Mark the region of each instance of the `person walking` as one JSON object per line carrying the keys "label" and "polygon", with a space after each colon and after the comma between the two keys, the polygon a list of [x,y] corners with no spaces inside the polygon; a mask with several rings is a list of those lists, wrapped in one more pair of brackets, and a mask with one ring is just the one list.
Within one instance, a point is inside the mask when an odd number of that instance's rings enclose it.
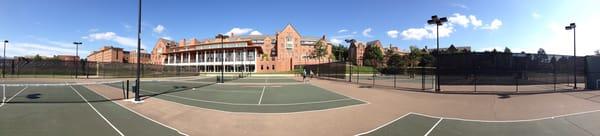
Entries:
{"label": "person walking", "polygon": [[302,72],[303,80],[304,84],[306,81],[307,71],[306,73],[307,69],[303,69]]}

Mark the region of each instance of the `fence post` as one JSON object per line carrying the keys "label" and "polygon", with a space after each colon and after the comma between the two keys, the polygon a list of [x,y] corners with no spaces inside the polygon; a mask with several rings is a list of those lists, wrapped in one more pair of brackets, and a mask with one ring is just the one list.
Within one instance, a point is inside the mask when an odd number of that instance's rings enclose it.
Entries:
{"label": "fence post", "polygon": [[396,88],[396,77],[397,73],[395,72],[393,73],[394,83],[394,88]]}
{"label": "fence post", "polygon": [[357,80],[356,78],[357,84],[360,84],[359,80],[360,78],[360,65],[358,65],[357,68]]}
{"label": "fence post", "polygon": [[350,66],[349,71],[350,71],[349,74],[349,82],[352,82],[352,72],[353,74],[352,68],[353,66],[350,62],[349,68]]}
{"label": "fence post", "polygon": [[376,87],[375,86],[375,81],[376,73],[375,75],[376,71],[375,73],[375,68],[371,68],[372,74],[372,88]]}
{"label": "fence post", "polygon": [[421,78],[422,84],[422,90],[424,91],[426,89],[425,86],[426,82],[425,84],[425,67],[421,67],[421,76],[422,80]]}

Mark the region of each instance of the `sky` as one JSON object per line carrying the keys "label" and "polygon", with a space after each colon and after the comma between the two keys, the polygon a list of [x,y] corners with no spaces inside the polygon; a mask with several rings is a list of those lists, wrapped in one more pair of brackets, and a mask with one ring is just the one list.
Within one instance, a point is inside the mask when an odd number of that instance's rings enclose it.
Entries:
{"label": "sky", "polygon": [[[435,26],[427,25],[426,21],[433,15],[448,17],[449,22],[440,27],[440,47],[447,47],[451,44],[458,46],[471,46],[474,51],[482,51],[496,49],[502,51],[506,46],[514,52],[526,52],[535,53],[540,48],[544,48],[548,54],[573,55],[573,30],[568,31],[563,28],[571,22],[577,23],[577,55],[592,55],[600,46],[595,40],[598,38],[596,32],[600,32],[600,1],[596,0],[488,0],[484,1],[466,0],[169,0],[142,0],[142,47],[150,51],[160,37],[177,41],[192,38],[202,39],[211,38],[220,33],[240,35],[273,35],[290,23],[304,36],[326,36],[330,42],[346,45],[343,39],[354,39],[365,42],[380,39],[385,46],[396,46],[406,50],[410,46],[434,48],[436,44],[435,37]],[[133,50],[137,45],[137,0],[0,0],[0,40],[9,40],[6,51],[7,57],[16,56],[38,55],[49,56],[63,54],[75,54],[74,40],[84,42],[79,49],[80,56],[85,57],[91,52],[107,45]]]}

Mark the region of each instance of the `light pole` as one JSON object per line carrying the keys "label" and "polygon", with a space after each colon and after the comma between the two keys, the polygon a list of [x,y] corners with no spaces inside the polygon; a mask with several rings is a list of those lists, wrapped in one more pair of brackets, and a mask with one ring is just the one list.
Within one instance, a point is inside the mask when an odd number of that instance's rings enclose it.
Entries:
{"label": "light pole", "polygon": [[448,21],[446,17],[437,18],[439,17],[436,15],[435,15],[431,17],[431,20],[428,20],[427,23],[431,25],[436,25],[436,42],[437,46],[434,56],[435,54],[436,60],[435,59],[436,73],[436,84],[435,91],[438,92],[440,91],[440,85],[439,80],[440,82],[439,67],[439,30],[439,26],[444,25],[442,24]]}
{"label": "light pole", "polygon": [[574,23],[570,23],[570,25],[566,26],[565,29],[568,30],[573,30],[573,45],[574,53],[573,58],[574,56],[573,63],[573,69],[574,83],[574,87],[572,88],[577,89],[577,81],[576,77],[577,78],[576,74],[577,70],[576,71],[577,66],[576,61],[577,63],[576,52],[576,24]]}
{"label": "light pole", "polygon": [[6,51],[6,45],[9,41],[8,40],[4,40],[3,55],[3,61],[2,74],[2,78],[5,78],[5,72],[6,62],[5,64],[6,60],[6,55],[5,57]]}
{"label": "light pole", "polygon": [[220,83],[224,83],[224,68],[225,70],[224,65],[224,59],[225,51],[223,45],[224,47],[224,39],[229,38],[229,36],[221,34],[218,34],[216,37],[216,38],[221,39],[221,49],[223,54],[221,54],[221,76],[219,82]]}
{"label": "light pole", "polygon": [[136,102],[140,102],[140,94],[139,96],[140,90],[140,79],[141,65],[140,61],[141,55],[141,37],[140,39],[141,31],[141,24],[142,4],[142,0],[138,0],[138,24],[137,43],[137,62],[136,75],[136,79],[135,81],[136,83],[134,91],[135,96],[134,101]]}
{"label": "light pole", "polygon": [[74,61],[76,61],[75,74],[75,78],[78,78],[79,60],[78,51],[78,47],[83,43],[81,42],[73,42],[74,45],[75,43],[76,49],[76,58],[75,56],[76,60]]}

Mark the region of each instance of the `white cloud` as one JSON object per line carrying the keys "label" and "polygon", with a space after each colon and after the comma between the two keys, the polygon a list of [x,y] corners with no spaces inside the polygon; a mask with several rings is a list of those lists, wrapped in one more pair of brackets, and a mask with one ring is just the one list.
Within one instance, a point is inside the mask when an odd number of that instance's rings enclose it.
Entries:
{"label": "white cloud", "polygon": [[[110,41],[115,42],[121,45],[132,47],[137,47],[137,39],[133,38],[125,37],[120,36],[113,32],[106,32],[102,33],[94,33],[90,34],[81,38],[86,39],[92,42],[102,40],[106,41]],[[146,49],[145,45],[143,44],[142,43],[142,48]]]}
{"label": "white cloud", "polygon": [[229,35],[243,35],[248,33],[252,31],[254,29],[248,28],[240,28],[234,27],[236,28],[233,28],[229,31],[224,34]]}
{"label": "white cloud", "polygon": [[469,9],[468,6],[464,5],[465,4],[453,3],[455,4],[451,4],[451,6],[456,7],[458,7],[464,9]]}
{"label": "white cloud", "polygon": [[499,20],[499,19],[495,19],[490,23],[492,24],[487,25],[484,27],[481,28],[483,29],[492,30],[496,30],[500,28],[502,25],[503,24],[502,21]]}
{"label": "white cloud", "polygon": [[482,20],[477,19],[477,17],[473,15],[469,15],[469,18],[471,23],[475,28],[479,27],[483,25]]}
{"label": "white cloud", "polygon": [[373,37],[373,36],[369,34],[372,30],[372,28],[368,28],[362,31],[362,35],[366,37]]}
{"label": "white cloud", "polygon": [[172,40],[172,37],[166,36],[164,37],[160,37],[167,40]]}
{"label": "white cloud", "polygon": [[249,35],[264,35],[260,32],[255,30],[255,31],[250,32]]}
{"label": "white cloud", "polygon": [[402,35],[404,40],[420,40],[429,35],[429,33],[426,29],[422,28],[409,28],[409,29],[402,31],[401,35]]}
{"label": "white cloud", "polygon": [[343,42],[342,40],[333,38],[329,41],[334,44],[339,44]]}
{"label": "white cloud", "polygon": [[387,35],[391,38],[397,38],[399,33],[399,31],[397,30],[391,30],[387,32]]}
{"label": "white cloud", "polygon": [[[12,48],[7,48],[6,56],[30,56],[38,54],[41,56],[46,56],[50,57],[56,55],[75,55],[76,51],[75,50],[75,46],[69,47],[70,48],[60,47],[56,47],[55,45],[51,45],[34,43],[26,43],[19,42],[12,44]],[[80,49],[78,54],[82,57],[86,57],[89,52],[90,51]]]}
{"label": "white cloud", "polygon": [[338,31],[338,33],[342,33],[350,31],[346,29],[342,29]]}
{"label": "white cloud", "polygon": [[466,28],[467,27],[468,27],[470,22],[469,18],[465,15],[462,15],[458,13],[454,13],[453,16],[449,17],[448,20],[450,23],[455,24],[461,25]]}
{"label": "white cloud", "polygon": [[164,32],[165,28],[164,26],[159,24],[160,25],[158,25],[152,30],[155,32],[159,34],[162,34],[160,33]]}
{"label": "white cloud", "polygon": [[[429,39],[433,39],[436,38],[436,26],[432,25],[425,25],[424,27],[420,28],[410,28],[401,32],[401,34],[404,40],[421,40],[425,38]],[[439,36],[440,38],[445,37],[449,37],[451,33],[453,33],[455,28],[450,25],[443,25],[439,27]]]}
{"label": "white cloud", "polygon": [[534,11],[531,15],[534,19],[538,19],[542,17],[541,16],[539,13],[535,12]]}
{"label": "white cloud", "polygon": [[351,33],[353,34],[357,34],[357,32],[355,31],[353,32]]}

